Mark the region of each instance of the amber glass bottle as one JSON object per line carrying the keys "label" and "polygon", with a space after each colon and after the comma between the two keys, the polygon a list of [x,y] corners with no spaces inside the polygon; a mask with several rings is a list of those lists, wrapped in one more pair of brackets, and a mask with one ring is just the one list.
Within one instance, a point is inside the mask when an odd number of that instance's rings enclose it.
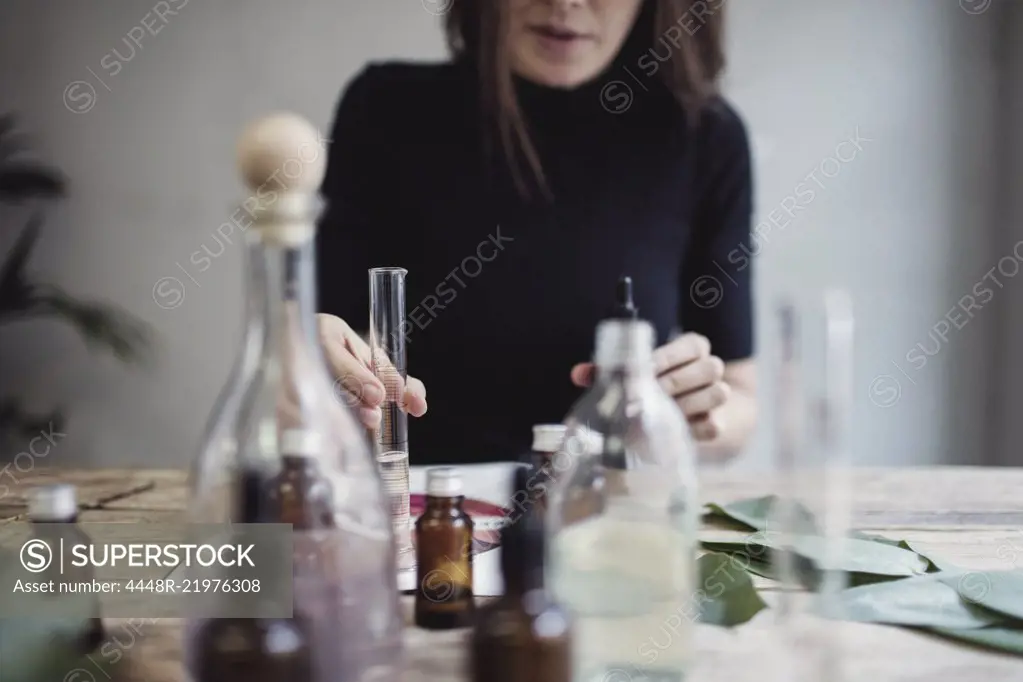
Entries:
{"label": "amber glass bottle", "polygon": [[283,432],[280,470],[270,482],[269,489],[271,508],[275,513],[275,522],[291,524],[296,532],[335,528],[333,489],[330,483],[324,477],[317,458],[320,448],[320,440],[315,433],[301,429],[288,429]]}
{"label": "amber glass bottle", "polygon": [[[66,483],[37,487],[31,491],[29,498],[29,518],[32,523],[35,537],[42,540],[55,550],[63,539],[65,547],[76,545],[89,545],[93,542],[78,525],[78,513],[76,489]],[[104,628],[100,612],[99,596],[93,598],[91,607],[95,615],[88,622],[81,636],[81,649],[83,653],[91,653],[101,645],[105,636]],[[66,570],[62,575],[57,564],[51,563],[44,578],[65,584],[88,583],[94,579],[92,566],[76,567],[69,562]]]}
{"label": "amber glass bottle", "polygon": [[[291,618],[219,618],[207,620],[195,638],[197,682],[225,682],[236,679],[248,682],[313,682],[314,677],[310,638],[303,619],[297,614]],[[247,471],[241,474],[238,504],[240,523],[260,523],[273,516],[269,512],[265,477],[256,471]]]}
{"label": "amber glass bottle", "polygon": [[566,431],[566,426],[558,424],[533,425],[533,441],[529,461],[531,468],[527,490],[529,502],[535,502],[542,510],[546,508],[547,491],[556,479],[560,464],[559,453],[562,449]]}
{"label": "amber glass bottle", "polygon": [[[479,611],[470,643],[470,672],[472,682],[570,682],[572,674],[571,627],[569,616],[551,597],[544,584],[545,550],[543,516],[541,510],[530,507],[503,528],[501,534],[501,565],[505,588],[505,595]],[[516,491],[527,490],[529,471],[519,468],[515,473]]]}
{"label": "amber glass bottle", "polygon": [[457,471],[449,467],[428,469],[426,509],[416,523],[417,584],[415,602],[415,625],[429,629],[447,629],[471,626],[474,610],[472,548],[473,524],[463,508],[462,481]]}

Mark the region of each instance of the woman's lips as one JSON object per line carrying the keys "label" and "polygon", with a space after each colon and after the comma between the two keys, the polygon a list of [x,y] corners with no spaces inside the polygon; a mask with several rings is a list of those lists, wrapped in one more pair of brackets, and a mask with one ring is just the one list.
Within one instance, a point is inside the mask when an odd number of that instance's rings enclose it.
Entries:
{"label": "woman's lips", "polygon": [[537,39],[538,44],[543,52],[552,58],[564,59],[572,56],[573,52],[590,41],[593,38],[589,35],[562,28],[550,26],[532,26],[531,31]]}

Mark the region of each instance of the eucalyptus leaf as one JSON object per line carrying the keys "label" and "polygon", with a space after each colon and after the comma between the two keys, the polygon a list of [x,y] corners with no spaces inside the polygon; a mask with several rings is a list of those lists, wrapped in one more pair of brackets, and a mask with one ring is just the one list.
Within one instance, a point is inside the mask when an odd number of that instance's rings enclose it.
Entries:
{"label": "eucalyptus leaf", "polygon": [[962,629],[980,628],[999,623],[1005,619],[989,611],[977,607],[961,598],[956,589],[950,587],[936,575],[926,575],[851,588],[843,591],[834,597],[838,612],[835,616],[846,620],[908,626]]}
{"label": "eucalyptus leaf", "polygon": [[[777,507],[781,501],[779,497],[772,495],[741,500],[725,505],[710,503],[706,505],[706,515],[712,519],[727,519],[752,530],[767,530],[773,522],[772,514],[778,513]],[[815,532],[816,525],[813,515],[802,505],[795,503],[792,510],[794,524],[796,528],[807,534]]]}
{"label": "eucalyptus leaf", "polygon": [[955,591],[963,600],[1020,621],[1023,628],[1023,571],[1014,570],[1010,571],[973,571],[952,575],[940,574],[942,582]]}
{"label": "eucalyptus leaf", "polygon": [[[799,556],[809,561],[820,570],[892,576],[897,577],[924,574],[929,566],[929,562],[915,553],[896,546],[855,538],[843,538],[831,541],[819,536],[798,535],[792,537],[792,550]],[[701,542],[707,549],[729,553],[743,553],[755,559],[770,560],[770,556],[783,548],[779,534],[771,532],[760,532],[737,539],[733,535],[704,531],[700,537]],[[832,541],[838,543],[833,554],[828,552],[828,545]]]}
{"label": "eucalyptus leaf", "polygon": [[751,579],[743,565],[727,555],[718,553],[708,553],[698,559],[697,564],[699,579],[699,587],[696,598],[699,603],[698,618],[701,623],[726,627],[731,627],[745,623],[767,606],[754,587]]}
{"label": "eucalyptus leaf", "polygon": [[882,536],[853,531],[850,536],[874,541],[912,551],[928,561],[929,565],[928,572],[950,572],[958,573],[966,570],[940,559],[936,559],[923,551],[915,544],[905,540],[896,540]]}
{"label": "eucalyptus leaf", "polygon": [[952,639],[983,648],[998,651],[1023,655],[1023,629],[1004,627],[990,627],[978,629],[962,629],[938,627],[932,627],[925,630],[942,637]]}
{"label": "eucalyptus leaf", "polygon": [[[715,527],[737,528],[742,527],[757,531],[782,530],[771,526],[775,523],[776,508],[782,499],[773,494],[761,497],[744,499],[724,505],[709,502],[705,507],[704,521]],[[943,571],[961,573],[963,569],[928,555],[906,540],[894,540],[883,536],[850,530],[847,536],[857,540],[868,540],[914,552],[927,562],[927,571],[933,572]],[[795,531],[805,535],[817,535],[816,522],[811,512],[804,506],[795,502],[792,508],[793,520],[791,532]],[[849,585],[857,585],[868,584],[877,580],[878,573],[871,571],[851,571],[854,575],[849,575]]]}

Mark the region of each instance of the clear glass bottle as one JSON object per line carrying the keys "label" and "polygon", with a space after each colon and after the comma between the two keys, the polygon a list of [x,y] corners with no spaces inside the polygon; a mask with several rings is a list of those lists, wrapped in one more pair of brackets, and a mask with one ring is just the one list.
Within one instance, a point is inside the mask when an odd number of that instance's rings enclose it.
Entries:
{"label": "clear glass bottle", "polygon": [[241,348],[234,365],[221,392],[214,403],[212,411],[204,429],[198,454],[191,463],[189,478],[190,497],[193,502],[189,510],[190,517],[198,521],[228,518],[233,494],[232,485],[238,451],[237,430],[244,393],[256,375],[259,366],[264,334],[263,308],[266,295],[266,275],[263,265],[263,248],[259,231],[252,229],[245,232],[244,240],[245,250],[243,272],[246,300]]}
{"label": "clear glass bottle", "polygon": [[[316,129],[299,117],[283,113],[258,122],[247,130],[241,141],[241,170],[255,200],[253,228],[261,233],[261,259],[266,283],[262,305],[262,340],[257,369],[242,398],[236,431],[237,455],[235,463],[223,462],[234,490],[245,472],[258,471],[264,479],[269,521],[293,525],[293,616],[308,627],[313,682],[386,681],[399,679],[402,667],[402,619],[396,581],[396,553],[388,499],[366,434],[348,407],[335,398],[332,382],[318,341],[314,269],[315,195],[322,181],[325,158]],[[196,520],[211,524],[237,520],[228,500],[195,499],[192,505],[210,515]],[[197,680],[196,639],[204,624],[196,619],[186,624],[186,661],[193,678]],[[199,487],[202,495],[221,495],[219,488]]]}
{"label": "clear glass bottle", "polygon": [[[556,599],[570,611],[575,623],[574,680],[624,679],[683,680],[692,659],[692,625],[687,617],[693,597],[699,505],[697,496],[696,451],[681,411],[656,380],[653,356],[655,339],[653,327],[645,321],[616,319],[602,321],[596,331],[596,383],[582,396],[566,418],[568,428],[564,450],[571,455],[568,470],[561,474],[548,496],[552,588]],[[587,446],[593,441],[590,431],[603,437],[599,452]]]}

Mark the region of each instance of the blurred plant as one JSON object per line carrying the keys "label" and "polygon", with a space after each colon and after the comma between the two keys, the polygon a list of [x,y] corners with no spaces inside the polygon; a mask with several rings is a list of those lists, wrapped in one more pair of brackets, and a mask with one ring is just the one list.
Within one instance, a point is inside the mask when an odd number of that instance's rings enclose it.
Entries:
{"label": "blurred plant", "polygon": [[[57,318],[71,325],[91,348],[109,351],[123,363],[137,364],[147,360],[151,334],[148,325],[118,308],[101,302],[80,300],[54,285],[33,280],[28,271],[28,264],[44,222],[43,212],[38,203],[47,200],[60,200],[66,196],[67,181],[59,171],[43,163],[27,158],[28,138],[17,130],[15,115],[0,113],[0,203],[16,207],[29,206],[30,216],[18,235],[5,261],[0,267],[0,325],[40,318]],[[15,398],[0,398],[0,438],[19,434],[34,435],[51,423],[60,431],[63,416],[59,409],[49,414],[38,415],[25,412]]]}

